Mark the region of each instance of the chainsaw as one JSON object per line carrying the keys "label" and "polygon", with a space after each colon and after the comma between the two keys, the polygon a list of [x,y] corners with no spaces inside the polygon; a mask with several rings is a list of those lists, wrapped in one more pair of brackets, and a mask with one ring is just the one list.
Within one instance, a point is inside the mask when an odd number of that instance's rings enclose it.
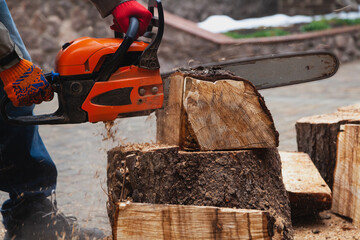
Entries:
{"label": "chainsaw", "polygon": [[[55,113],[31,116],[10,116],[7,111],[7,106],[11,101],[5,96],[0,103],[0,112],[5,121],[19,125],[68,124],[89,122],[110,121],[120,117],[145,116],[162,107],[167,94],[168,76],[174,72],[161,74],[157,54],[164,32],[164,15],[161,0],[149,0],[148,7],[153,16],[142,41],[135,41],[139,26],[138,18],[130,18],[129,28],[124,37],[119,33],[115,33],[115,38],[94,38],[84,37],[64,44],[56,57],[55,66],[55,72],[44,74],[58,96],[58,108]],[[263,89],[313,81],[327,78],[335,74],[339,66],[339,62],[336,56],[328,52],[305,53],[276,55],[247,59],[238,59],[202,65],[202,68],[212,68],[223,69],[252,82],[257,89]]]}

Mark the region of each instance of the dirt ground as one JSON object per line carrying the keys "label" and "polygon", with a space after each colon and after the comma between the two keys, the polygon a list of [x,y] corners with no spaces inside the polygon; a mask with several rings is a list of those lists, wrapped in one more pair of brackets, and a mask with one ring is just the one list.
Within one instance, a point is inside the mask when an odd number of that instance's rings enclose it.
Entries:
{"label": "dirt ground", "polygon": [[346,219],[339,216],[328,211],[325,211],[316,216],[304,217],[293,221],[293,225],[295,230],[295,240],[304,240],[308,239],[315,240],[323,240],[327,239],[332,240],[360,240],[360,231],[353,226],[350,219]]}

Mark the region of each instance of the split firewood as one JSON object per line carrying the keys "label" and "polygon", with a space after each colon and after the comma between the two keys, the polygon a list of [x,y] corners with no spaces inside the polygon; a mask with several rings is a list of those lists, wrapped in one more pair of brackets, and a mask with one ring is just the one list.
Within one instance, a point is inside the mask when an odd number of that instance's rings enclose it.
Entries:
{"label": "split firewood", "polygon": [[338,214],[351,218],[355,226],[360,228],[360,194],[359,196],[360,188],[360,125],[347,124],[342,126],[342,130],[339,134],[338,138],[337,159],[335,171],[333,193],[332,211]]}
{"label": "split firewood", "polygon": [[271,114],[265,105],[264,99],[250,82],[241,78],[221,72],[204,72],[200,71],[184,72],[177,72],[168,79],[169,97],[164,106],[164,110],[157,110],[157,142],[167,144],[180,146],[183,150],[226,150],[243,149],[266,148],[273,148],[278,146],[278,133],[275,128]]}
{"label": "split firewood", "polygon": [[334,170],[336,161],[336,146],[338,133],[342,124],[351,123],[360,123],[360,105],[355,105],[347,107],[341,108],[336,113],[306,117],[299,120],[296,124],[298,151],[308,153],[321,175],[331,189],[332,189],[333,183]]}
{"label": "split firewood", "polygon": [[[178,147],[158,146],[148,144],[115,148],[108,152],[108,184],[109,202],[108,207],[109,217],[113,227],[113,232],[117,232],[118,206],[120,199],[129,199],[137,203],[165,204],[207,206],[243,209],[253,209],[267,211],[274,224],[274,233],[284,239],[292,239],[292,229],[289,199],[281,177],[281,160],[276,148],[233,151],[181,152]],[[123,168],[126,163],[127,168]],[[135,224],[132,228],[137,228]]]}
{"label": "split firewood", "polygon": [[287,192],[288,192],[291,205],[291,211],[292,217],[300,217],[306,215],[314,214],[331,208],[331,203],[332,199],[331,194],[331,190],[323,179],[308,155],[307,153],[284,152],[280,152],[282,167],[282,172],[284,184]]}
{"label": "split firewood", "polygon": [[117,205],[116,224],[116,231],[114,235],[114,240],[133,240],[137,239],[146,240],[171,239],[185,240],[212,239],[225,239],[229,240],[234,239],[265,240],[270,240],[272,235],[271,230],[273,226],[268,213],[264,211],[255,210],[209,207],[174,205],[160,205],[132,203],[121,203]]}

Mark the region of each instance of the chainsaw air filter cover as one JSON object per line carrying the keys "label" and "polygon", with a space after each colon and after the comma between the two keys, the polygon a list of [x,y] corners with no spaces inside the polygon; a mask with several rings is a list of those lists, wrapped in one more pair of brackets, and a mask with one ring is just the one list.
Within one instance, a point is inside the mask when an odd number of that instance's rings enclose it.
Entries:
{"label": "chainsaw air filter cover", "polygon": [[[56,72],[63,76],[85,75],[92,74],[99,71],[105,60],[117,50],[124,39],[110,38],[95,38],[83,37],[63,45],[56,58],[55,64],[56,68]],[[148,45],[147,43],[139,41],[135,41],[130,47],[122,65],[136,65],[136,62],[142,53]]]}

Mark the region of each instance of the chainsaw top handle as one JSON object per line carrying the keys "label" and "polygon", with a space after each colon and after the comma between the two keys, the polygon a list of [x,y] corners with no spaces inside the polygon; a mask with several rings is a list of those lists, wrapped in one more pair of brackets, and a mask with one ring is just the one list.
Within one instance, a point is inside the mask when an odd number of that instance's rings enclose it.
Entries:
{"label": "chainsaw top handle", "polygon": [[103,67],[95,81],[107,81],[114,72],[118,69],[122,62],[127,52],[131,45],[134,41],[138,32],[139,26],[139,21],[136,17],[131,17],[129,23],[129,27],[123,41],[117,50],[111,57],[108,63]]}
{"label": "chainsaw top handle", "polygon": [[[149,0],[148,5],[148,9],[153,16],[147,29],[144,35],[145,38],[149,38],[152,40],[142,54],[139,60],[139,67],[147,69],[159,69],[160,65],[158,60],[157,53],[159,46],[163,36],[164,30],[164,15],[161,0]],[[96,81],[107,81],[110,77],[122,64],[125,59],[126,54],[132,43],[134,42],[138,32],[139,26],[139,21],[136,17],[131,17],[130,20],[129,27],[121,44],[115,53],[111,57],[109,61],[104,65],[100,71]],[[115,37],[121,37],[121,34],[115,32]],[[157,33],[152,32],[154,27],[157,27]],[[157,10],[157,16],[155,16],[155,7]]]}

